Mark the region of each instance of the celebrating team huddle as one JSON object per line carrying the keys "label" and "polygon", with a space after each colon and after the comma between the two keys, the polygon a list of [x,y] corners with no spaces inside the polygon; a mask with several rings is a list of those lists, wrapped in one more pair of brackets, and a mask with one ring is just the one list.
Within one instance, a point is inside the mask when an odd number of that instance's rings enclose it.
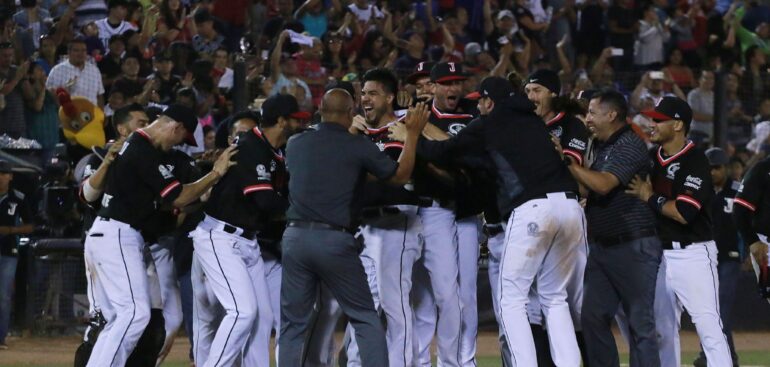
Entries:
{"label": "celebrating team huddle", "polygon": [[[195,145],[196,114],[186,107],[174,104],[151,120],[140,106],[123,107],[112,118],[121,139],[89,158],[80,196],[94,209],[84,245],[92,323],[76,356],[76,366],[155,366],[163,362],[183,321],[169,235],[179,230],[192,239],[193,336],[192,357],[196,366],[271,366],[270,338],[274,334],[276,366],[359,366],[431,366],[431,344],[436,340],[438,364],[445,367],[476,366],[478,262],[481,242],[489,249],[488,271],[503,366],[619,366],[620,360],[611,324],[616,320],[630,348],[630,366],[680,366],[679,327],[683,309],[692,316],[708,366],[737,366],[731,332],[722,324],[719,268],[736,249],[738,232],[750,251],[757,278],[767,280],[770,215],[770,158],[755,164],[740,184],[718,174],[728,159],[719,147],[704,151],[687,139],[693,113],[686,101],[666,96],[653,109],[642,113],[654,122],[648,141],[628,123],[626,97],[614,90],[585,90],[576,100],[562,95],[558,73],[542,68],[518,85],[501,77],[487,77],[470,96],[462,93],[466,76],[460,64],[420,62],[405,81],[419,90],[410,95],[390,70],[377,68],[364,72],[359,91],[344,81],[327,88],[313,124],[292,95],[269,96],[259,112],[245,111],[232,117],[231,145],[214,159],[205,175],[177,145]],[[344,345],[336,347],[334,335],[340,317],[348,320]],[[770,285],[762,284],[765,298],[770,296]]]}

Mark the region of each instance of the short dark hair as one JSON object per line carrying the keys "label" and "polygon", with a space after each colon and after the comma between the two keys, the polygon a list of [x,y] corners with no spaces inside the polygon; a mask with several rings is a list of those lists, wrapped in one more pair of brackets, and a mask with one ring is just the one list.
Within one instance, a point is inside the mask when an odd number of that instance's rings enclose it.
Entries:
{"label": "short dark hair", "polygon": [[392,94],[396,94],[398,90],[398,80],[396,76],[389,70],[384,68],[375,68],[370,70],[365,73],[362,79],[362,84],[368,81],[378,82],[382,85],[386,92]]}
{"label": "short dark hair", "polygon": [[609,107],[609,108],[617,113],[616,121],[617,120],[625,123],[628,113],[628,105],[624,95],[613,89],[602,89],[592,96],[592,99],[597,99],[600,103]]}
{"label": "short dark hair", "polygon": [[132,112],[145,112],[145,110],[139,103],[133,103],[116,110],[112,118],[112,122],[115,129],[117,132],[117,127],[126,123],[130,120],[130,116]]}
{"label": "short dark hair", "polygon": [[69,41],[67,50],[69,51],[67,52],[71,51],[72,47],[76,44],[78,44],[87,45],[84,39],[80,38],[76,38]]}

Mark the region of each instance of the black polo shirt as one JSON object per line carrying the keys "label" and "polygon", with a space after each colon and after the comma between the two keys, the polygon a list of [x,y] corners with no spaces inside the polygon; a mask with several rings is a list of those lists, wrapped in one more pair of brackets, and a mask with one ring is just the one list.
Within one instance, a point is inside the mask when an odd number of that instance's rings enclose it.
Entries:
{"label": "black polo shirt", "polygon": [[297,134],[288,141],[286,152],[286,164],[291,178],[289,182],[290,204],[287,214],[287,219],[294,220],[315,221],[350,228],[354,228],[354,221],[360,208],[361,192],[368,173],[381,180],[390,179],[396,172],[399,164],[382,151],[365,136],[350,134],[344,126],[329,122],[321,122],[316,129]]}
{"label": "black polo shirt", "polygon": [[141,230],[156,210],[160,204],[172,203],[182,191],[182,183],[174,176],[173,172],[164,162],[165,152],[153,146],[149,136],[143,130],[139,129],[130,135],[110,167],[107,176],[107,183],[98,215],[105,218],[114,219],[131,225],[134,229]]}
{"label": "black polo shirt", "polygon": [[735,181],[729,180],[716,194],[712,207],[713,225],[714,236],[718,250],[718,261],[741,261],[739,246],[740,240],[736,226],[733,219],[734,200],[741,183]]}
{"label": "black polo shirt", "polygon": [[[13,227],[31,223],[32,219],[32,213],[25,199],[24,194],[16,190],[11,190],[4,195],[0,195],[0,226],[8,226]],[[2,235],[0,238],[0,256],[18,256],[18,235]]]}
{"label": "black polo shirt", "polygon": [[586,213],[589,237],[597,240],[631,234],[638,231],[648,229],[654,229],[656,225],[655,214],[647,205],[636,197],[625,193],[628,183],[637,175],[645,176],[649,170],[650,162],[647,148],[643,140],[635,134],[628,124],[617,131],[605,142],[596,142],[595,159],[591,167],[593,171],[610,173],[618,179],[619,185],[606,195],[602,196],[594,192],[590,192],[587,200]]}
{"label": "black polo shirt", "polygon": [[651,179],[654,192],[663,196],[669,200],[675,200],[677,209],[682,216],[687,220],[688,224],[682,224],[661,214],[657,214],[659,230],[659,236],[664,245],[673,241],[686,243],[708,241],[713,239],[712,229],[711,208],[714,195],[713,186],[710,173],[710,166],[703,151],[695,146],[694,142],[688,142],[681,151],[671,156],[665,156],[660,146],[651,151],[653,166]]}
{"label": "black polo shirt", "polygon": [[759,241],[757,234],[770,235],[770,188],[770,158],[766,158],[753,166],[746,174],[738,190],[734,203],[734,214],[735,222],[739,229],[741,235],[747,246]]}
{"label": "black polo shirt", "polygon": [[280,150],[274,149],[264,136],[261,130],[256,127],[250,131],[242,133],[238,136],[236,143],[238,148],[238,152],[235,157],[237,163],[214,187],[205,208],[206,214],[237,227],[249,230],[262,230],[273,214],[259,201],[272,200],[275,196],[270,195],[264,196],[258,194],[268,192],[277,194],[285,200],[288,180],[284,155]]}

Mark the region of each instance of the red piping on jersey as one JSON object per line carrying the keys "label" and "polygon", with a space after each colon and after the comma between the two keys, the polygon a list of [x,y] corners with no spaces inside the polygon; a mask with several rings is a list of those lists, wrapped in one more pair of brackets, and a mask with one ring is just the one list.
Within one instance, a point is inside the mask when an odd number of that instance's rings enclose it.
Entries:
{"label": "red piping on jersey", "polygon": [[383,144],[384,149],[392,148],[396,148],[403,149],[404,147],[403,143],[397,142],[392,142]]}
{"label": "red piping on jersey", "polygon": [[677,153],[672,156],[668,158],[664,159],[661,154],[662,150],[662,146],[658,148],[657,154],[657,158],[661,166],[665,166],[669,163],[685,153],[694,147],[695,145],[692,141],[688,141],[684,148]]}
{"label": "red piping on jersey", "polygon": [[163,197],[167,196],[172,190],[181,185],[182,184],[178,181],[173,181],[173,182],[166,187],[166,188],[161,191],[160,196]]}
{"label": "red piping on jersey", "polygon": [[473,118],[473,116],[469,114],[457,114],[443,113],[438,110],[435,106],[435,101],[434,101],[431,107],[433,114],[437,117],[441,119],[452,118]]}
{"label": "red piping on jersey", "polygon": [[566,149],[565,150],[564,148],[563,153],[571,156],[571,157],[575,158],[578,164],[581,165],[583,164],[583,160],[582,155],[578,152],[572,150]]}
{"label": "red piping on jersey", "polygon": [[258,184],[256,185],[249,186],[245,188],[244,187],[243,194],[246,195],[252,192],[273,190],[273,188],[271,184]]}
{"label": "red piping on jersey", "polygon": [[255,126],[252,130],[256,136],[265,141],[270,146],[273,153],[274,157],[280,161],[284,161],[284,159],[283,155],[279,154],[276,150],[272,148],[272,146],[266,139],[261,131]]}
{"label": "red piping on jersey", "polygon": [[756,211],[756,207],[752,204],[745,200],[740,198],[735,198],[734,201],[734,203],[738,204],[748,209],[753,212]]}
{"label": "red piping on jersey", "polygon": [[546,126],[549,126],[559,121],[566,115],[564,112],[559,112],[555,117],[550,120],[546,122]]}
{"label": "red piping on jersey", "polygon": [[136,132],[137,133],[142,136],[146,138],[147,140],[151,141],[151,139],[149,135],[142,129],[137,129]]}
{"label": "red piping on jersey", "polygon": [[678,201],[683,201],[688,203],[694,206],[699,210],[701,209],[701,204],[695,199],[689,196],[685,195],[680,195],[675,199]]}

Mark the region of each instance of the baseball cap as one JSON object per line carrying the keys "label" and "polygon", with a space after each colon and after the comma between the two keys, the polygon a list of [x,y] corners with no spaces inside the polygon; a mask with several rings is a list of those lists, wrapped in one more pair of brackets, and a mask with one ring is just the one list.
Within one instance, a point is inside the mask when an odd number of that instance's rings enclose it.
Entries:
{"label": "baseball cap", "polygon": [[560,94],[561,90],[561,85],[560,80],[558,75],[555,71],[548,69],[539,69],[532,73],[526,80],[525,84],[538,84],[543,86],[553,93]]}
{"label": "baseball cap", "polygon": [[462,65],[458,63],[443,62],[435,65],[431,70],[431,81],[437,83],[441,83],[459,80],[466,80],[469,76],[462,71]]}
{"label": "baseball cap", "polygon": [[165,116],[182,124],[187,131],[187,135],[185,138],[184,143],[191,146],[198,146],[194,136],[194,133],[198,125],[198,120],[192,109],[179,104],[173,104],[162,112],[160,116]]}
{"label": "baseball cap", "polygon": [[580,91],[577,97],[578,100],[586,100],[590,101],[595,94],[597,94],[598,90],[592,89],[586,89],[588,90],[584,90]]}
{"label": "baseball cap", "polygon": [[718,147],[714,147],[706,150],[705,154],[707,158],[710,165],[715,166],[727,165],[730,160],[726,152],[722,149]]}
{"label": "baseball cap", "polygon": [[276,122],[279,117],[289,117],[299,119],[308,119],[312,116],[309,112],[301,111],[297,101],[294,96],[287,94],[277,94],[266,99],[261,106],[261,113],[264,121],[271,123]]}
{"label": "baseball cap", "polygon": [[482,53],[482,48],[480,44],[475,42],[467,43],[464,49],[464,54],[467,55],[471,56],[475,56],[481,53]]}
{"label": "baseball cap", "polygon": [[0,173],[8,173],[12,172],[12,166],[9,162],[4,160],[0,160]]}
{"label": "baseball cap", "polygon": [[497,14],[497,19],[500,20],[505,17],[509,17],[513,19],[514,17],[513,13],[509,10],[508,9],[504,9]]}
{"label": "baseball cap", "polygon": [[413,73],[409,75],[406,79],[407,83],[413,84],[419,79],[423,77],[430,76],[432,70],[436,63],[430,62],[419,62],[415,68]]}
{"label": "baseball cap", "polygon": [[478,91],[468,94],[465,98],[473,99],[477,99],[486,97],[491,98],[494,102],[498,102],[514,94],[514,90],[513,87],[509,81],[500,77],[487,77],[479,85]]}
{"label": "baseball cap", "polygon": [[680,120],[684,122],[688,129],[692,118],[692,110],[686,101],[676,97],[666,96],[668,97],[663,97],[653,110],[642,111],[642,114],[651,118],[655,123],[673,120]]}

